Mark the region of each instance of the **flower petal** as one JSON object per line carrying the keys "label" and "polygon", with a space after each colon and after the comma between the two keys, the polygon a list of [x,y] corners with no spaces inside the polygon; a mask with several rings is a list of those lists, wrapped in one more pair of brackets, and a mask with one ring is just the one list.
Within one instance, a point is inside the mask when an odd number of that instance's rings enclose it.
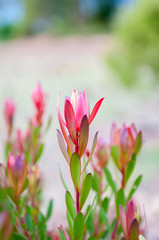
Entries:
{"label": "flower petal", "polygon": [[126,221],[126,215],[123,207],[120,205],[119,208],[119,214],[121,226],[125,237],[127,240],[128,235]]}
{"label": "flower petal", "polygon": [[79,153],[78,151],[80,158],[81,158],[84,153],[85,150],[87,145],[89,132],[89,124],[88,120],[87,115],[83,115],[85,116],[82,118],[80,129],[80,133],[79,144]]}
{"label": "flower petal", "polygon": [[68,163],[70,162],[66,147],[61,133],[57,128],[57,137],[59,146],[64,157]]}
{"label": "flower petal", "polygon": [[66,99],[65,104],[64,111],[65,115],[66,125],[70,134],[71,138],[75,145],[76,145],[77,141],[76,140],[76,124],[75,115],[72,105],[68,99]]}
{"label": "flower petal", "polygon": [[59,122],[61,129],[63,135],[67,145],[68,145],[70,150],[73,152],[73,150],[68,138],[66,131],[65,132],[64,122],[61,115],[60,110],[60,95],[61,97],[60,93],[58,98],[57,105],[57,110]]}
{"label": "flower petal", "polygon": [[81,121],[83,117],[86,113],[86,111],[84,101],[83,96],[80,92],[78,99],[76,113],[76,125],[77,131],[79,131],[81,123]]}
{"label": "flower petal", "polygon": [[128,235],[130,232],[130,228],[132,223],[135,218],[135,207],[133,201],[130,201],[127,208],[126,215],[126,219],[127,225]]}
{"label": "flower petal", "polygon": [[103,98],[99,100],[95,105],[93,109],[89,118],[89,124],[91,124],[91,123],[95,117],[101,105],[101,104],[104,99],[105,98]]}

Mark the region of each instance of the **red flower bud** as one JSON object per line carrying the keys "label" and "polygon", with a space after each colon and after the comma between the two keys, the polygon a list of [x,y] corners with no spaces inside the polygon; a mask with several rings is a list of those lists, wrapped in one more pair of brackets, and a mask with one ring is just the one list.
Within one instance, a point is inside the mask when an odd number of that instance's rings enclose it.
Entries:
{"label": "red flower bud", "polygon": [[[111,146],[117,146],[119,154],[121,169],[126,167],[130,160],[133,153],[139,154],[137,153],[139,152],[142,142],[142,137],[141,132],[137,132],[135,125],[136,124],[131,124],[128,128],[124,123],[123,126],[121,129],[117,129],[117,125],[114,123],[113,123],[111,131]],[[119,168],[119,163],[118,166]]]}
{"label": "red flower bud", "polygon": [[41,125],[42,121],[42,117],[44,113],[45,107],[45,101],[46,95],[43,90],[39,82],[37,86],[32,92],[32,99],[34,103],[36,109],[36,113],[35,117],[31,120],[33,125],[36,126]]}
{"label": "red flower bud", "polygon": [[10,136],[12,131],[13,120],[15,109],[15,104],[12,99],[9,99],[9,98],[5,100],[4,105],[4,116],[8,131],[8,136]]}
{"label": "red flower bud", "polygon": [[27,164],[26,160],[23,155],[20,155],[15,158],[13,154],[10,153],[8,158],[7,165],[7,169],[9,184],[13,189],[15,197],[16,198],[20,195],[23,189],[25,183],[27,172]]}

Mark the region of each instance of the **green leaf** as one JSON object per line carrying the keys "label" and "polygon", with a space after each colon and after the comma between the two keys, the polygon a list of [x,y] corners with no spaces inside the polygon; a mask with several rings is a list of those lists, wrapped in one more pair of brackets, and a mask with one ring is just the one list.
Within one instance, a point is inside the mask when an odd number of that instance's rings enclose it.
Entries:
{"label": "green leaf", "polygon": [[74,186],[76,190],[79,189],[80,185],[80,179],[81,169],[81,165],[79,156],[75,151],[72,155],[70,162],[70,169],[71,175],[73,182]]}
{"label": "green leaf", "polygon": [[27,163],[30,163],[31,162],[31,158],[28,152],[25,151],[24,155],[25,153],[25,157],[27,161]]}
{"label": "green leaf", "polygon": [[36,157],[36,161],[34,162],[37,162],[40,158],[43,152],[44,148],[44,144],[41,144],[38,150],[38,153]]}
{"label": "green leaf", "polygon": [[76,216],[74,223],[74,228],[73,226],[74,234],[74,240],[83,240],[84,228],[84,218],[82,214],[83,213],[78,213]]}
{"label": "green leaf", "polygon": [[49,129],[51,125],[52,121],[52,116],[49,116],[46,127],[44,131],[44,133],[48,133],[47,132]]}
{"label": "green leaf", "polygon": [[105,197],[102,203],[102,206],[105,212],[106,213],[107,213],[109,205],[109,198]]}
{"label": "green leaf", "polygon": [[59,166],[59,168],[61,180],[66,191],[68,191],[68,188],[63,177],[63,176],[61,171]]}
{"label": "green leaf", "polygon": [[80,198],[79,201],[79,206],[80,210],[81,210],[86,201],[92,185],[92,176],[89,172],[89,175],[88,173],[82,185]]}
{"label": "green leaf", "polygon": [[136,161],[136,155],[134,154],[132,154],[131,158],[126,169],[125,174],[124,182],[125,186],[128,181],[135,167]]}
{"label": "green leaf", "polygon": [[107,217],[106,218],[106,214],[103,208],[101,207],[100,206],[99,215],[99,219],[101,219],[105,224],[107,228],[111,227],[109,225],[109,221]]}
{"label": "green leaf", "polygon": [[89,156],[85,165],[82,171],[82,174],[84,172],[86,168],[90,161],[95,149],[97,143],[98,133],[97,131],[96,134],[95,134],[92,146]]}
{"label": "green leaf", "polygon": [[29,232],[31,232],[33,229],[33,223],[30,215],[28,214],[25,215],[25,220],[26,226]]}
{"label": "green leaf", "polygon": [[96,194],[91,205],[91,207],[89,204],[86,210],[86,213],[84,219],[86,223],[87,219],[89,216],[95,204],[95,202],[97,198],[97,194]]}
{"label": "green leaf", "polygon": [[111,174],[107,168],[104,168],[104,174],[105,172],[106,179],[112,190],[115,195],[116,195],[116,185],[112,178]]}
{"label": "green leaf", "polygon": [[69,164],[70,160],[68,155],[66,146],[62,135],[60,131],[57,129],[57,137],[59,146],[62,153],[68,164]]}
{"label": "green leaf", "polygon": [[50,200],[47,211],[46,218],[46,220],[47,222],[50,217],[52,213],[53,207],[53,200]]}
{"label": "green leaf", "polygon": [[120,171],[121,167],[120,158],[118,146],[111,146],[111,155],[114,161],[114,162]]}
{"label": "green leaf", "polygon": [[99,187],[100,189],[99,185],[99,181],[97,173],[94,172],[92,179],[92,188],[95,192],[99,193]]}
{"label": "green leaf", "polygon": [[13,233],[13,235],[12,233],[13,239],[17,240],[21,240],[28,239],[24,237],[17,233]]}
{"label": "green leaf", "polygon": [[96,240],[95,236],[91,236],[87,239],[90,240]]}
{"label": "green leaf", "polygon": [[60,228],[58,229],[59,231],[60,239],[62,240],[66,240],[65,236],[64,235],[64,234]]}
{"label": "green leaf", "polygon": [[73,222],[72,218],[67,210],[67,219],[70,231],[71,236],[73,237]]}
{"label": "green leaf", "polygon": [[120,205],[125,206],[125,198],[123,189],[120,189],[117,194],[116,197],[116,205],[117,217],[119,220],[119,207]]}
{"label": "green leaf", "polygon": [[70,193],[70,192],[67,191],[65,195],[66,206],[69,213],[73,221],[75,218],[76,213],[73,199]]}
{"label": "green leaf", "polygon": [[127,202],[131,199],[133,195],[138,188],[142,180],[142,175],[138,176],[133,185],[132,189],[131,189],[127,199]]}
{"label": "green leaf", "polygon": [[140,235],[139,236],[139,240],[145,240],[144,236]]}
{"label": "green leaf", "polygon": [[142,132],[140,131],[137,136],[135,144],[135,154],[137,155],[140,151],[142,144]]}
{"label": "green leaf", "polygon": [[138,240],[139,238],[139,224],[137,220],[135,219],[134,219],[131,225],[130,230],[130,240]]}

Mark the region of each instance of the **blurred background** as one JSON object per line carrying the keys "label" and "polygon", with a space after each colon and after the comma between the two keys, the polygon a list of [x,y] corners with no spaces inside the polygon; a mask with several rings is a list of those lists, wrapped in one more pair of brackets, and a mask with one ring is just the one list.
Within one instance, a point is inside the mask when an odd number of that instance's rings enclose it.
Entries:
{"label": "blurred background", "polygon": [[[64,96],[71,96],[73,87],[80,91],[85,90],[90,103],[91,109],[99,98],[105,97],[103,104],[90,129],[90,136],[93,136],[98,129],[99,135],[109,140],[110,129],[112,121],[116,121],[120,127],[124,121],[128,125],[135,121],[138,130],[142,129],[144,138],[143,148],[138,160],[136,168],[136,175],[143,174],[143,182],[135,196],[140,205],[142,211],[144,205],[147,217],[148,231],[147,239],[158,240],[159,236],[158,224],[159,216],[159,90],[159,0],[46,0],[0,0],[0,106],[2,110],[4,100],[7,96],[14,98],[17,106],[15,125],[25,130],[27,120],[33,111],[30,93],[39,80],[47,94],[47,113],[53,116],[53,122],[50,131],[45,139],[45,150],[41,164],[41,168],[44,181],[44,208],[50,198],[54,198],[54,214],[51,225],[58,226],[65,216],[64,189],[61,183],[58,167],[58,163],[65,178],[69,181],[68,167],[59,149],[56,139],[56,128],[59,128],[56,111],[56,104],[59,91],[61,92],[61,112],[63,112]],[[4,143],[3,117],[0,121],[1,151]]]}

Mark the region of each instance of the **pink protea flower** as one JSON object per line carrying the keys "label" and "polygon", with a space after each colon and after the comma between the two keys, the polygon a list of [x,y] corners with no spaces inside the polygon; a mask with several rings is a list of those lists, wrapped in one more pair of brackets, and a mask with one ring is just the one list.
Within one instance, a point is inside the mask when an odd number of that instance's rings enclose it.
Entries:
{"label": "pink protea flower", "polygon": [[25,183],[27,172],[27,164],[26,160],[23,155],[19,155],[16,157],[14,157],[14,155],[10,153],[8,158],[7,165],[7,172],[8,176],[9,184],[13,189],[15,197],[16,198],[20,195],[23,189]]}
{"label": "pink protea flower", "polygon": [[45,103],[46,95],[43,90],[40,84],[41,83],[38,83],[36,88],[32,91],[32,99],[34,103],[36,110],[36,114],[34,118],[33,117],[32,122],[34,126],[41,125],[42,121],[42,117],[44,113],[45,107]]}
{"label": "pink protea flower", "polygon": [[13,119],[15,111],[15,104],[13,100],[8,98],[7,98],[4,103],[4,116],[5,120],[8,130],[8,136],[10,136],[12,131]]}
{"label": "pink protea flower", "polygon": [[142,135],[141,131],[139,132],[137,132],[136,127],[134,123],[127,127],[126,126],[124,123],[121,129],[118,129],[116,123],[114,123],[112,124],[111,135],[111,146],[117,146],[119,155],[119,161],[114,160],[116,161],[115,162],[120,171],[124,168],[126,167],[130,160],[133,153],[138,154],[140,150],[142,143]]}
{"label": "pink protea flower", "polygon": [[119,215],[120,221],[124,236],[123,240],[139,240],[142,235],[142,239],[144,239],[142,233],[143,232],[139,227],[139,223],[137,210],[133,201],[132,200],[128,203],[126,213],[125,213],[124,209],[120,204],[119,209]]}
{"label": "pink protea flower", "polygon": [[[88,132],[89,126],[95,117],[98,111],[103,100],[103,98],[98,101],[95,105],[91,113],[90,112],[89,104],[87,99],[85,95],[85,91],[82,92],[84,93],[79,93],[79,96],[76,90],[73,90],[71,98],[67,97],[65,99],[64,110],[65,122],[63,119],[60,112],[60,94],[58,99],[57,106],[58,117],[62,133],[67,144],[67,145],[72,152],[73,148],[70,141],[74,142],[73,143],[76,147],[75,151],[79,153],[81,150],[80,156],[82,156],[86,147],[88,138]],[[69,139],[67,134],[66,129],[68,130],[71,140]]]}

